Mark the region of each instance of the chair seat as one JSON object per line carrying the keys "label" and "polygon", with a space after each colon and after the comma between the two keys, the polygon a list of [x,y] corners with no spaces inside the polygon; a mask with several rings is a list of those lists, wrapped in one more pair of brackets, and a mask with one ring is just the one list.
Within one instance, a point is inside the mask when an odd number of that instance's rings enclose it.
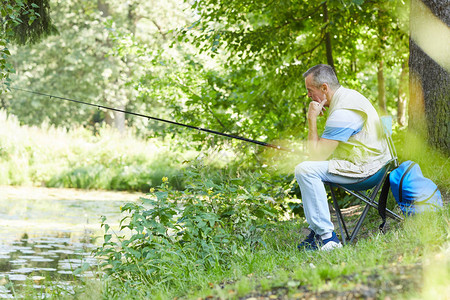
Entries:
{"label": "chair seat", "polygon": [[342,184],[340,185],[351,190],[358,191],[368,190],[378,184],[383,178],[385,174],[388,167],[386,164],[384,167],[383,167],[378,171],[376,173],[360,182],[351,184]]}
{"label": "chair seat", "polygon": [[[371,176],[359,182],[351,184],[340,184],[338,185],[346,188],[350,190],[358,191],[362,191],[367,190],[372,188],[380,182],[383,178],[389,165],[388,164],[384,166],[381,169]],[[331,182],[326,182],[331,185],[336,186],[336,184]]]}

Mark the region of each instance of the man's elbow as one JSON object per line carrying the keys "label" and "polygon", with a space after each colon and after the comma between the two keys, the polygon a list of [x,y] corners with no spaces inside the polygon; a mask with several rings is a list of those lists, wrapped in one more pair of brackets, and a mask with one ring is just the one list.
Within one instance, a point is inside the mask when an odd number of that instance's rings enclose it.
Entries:
{"label": "man's elbow", "polygon": [[321,139],[316,143],[312,145],[309,149],[309,154],[310,160],[317,161],[324,161],[330,158],[334,151],[337,147],[339,143],[338,141],[325,139]]}
{"label": "man's elbow", "polygon": [[325,161],[329,159],[331,157],[332,153],[320,153],[316,152],[311,154],[310,153],[309,160],[314,161]]}

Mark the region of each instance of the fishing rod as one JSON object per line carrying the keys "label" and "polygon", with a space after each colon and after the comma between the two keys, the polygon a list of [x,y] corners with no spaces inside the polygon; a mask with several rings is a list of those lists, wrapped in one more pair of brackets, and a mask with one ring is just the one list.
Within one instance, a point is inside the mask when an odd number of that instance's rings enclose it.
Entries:
{"label": "fishing rod", "polygon": [[125,110],[92,103],[82,101],[68,98],[64,97],[56,96],[40,92],[13,87],[9,87],[12,89],[38,95],[56,99],[68,101],[76,103],[95,107],[123,113],[145,118],[157,121],[168,123],[173,125],[182,126],[188,128],[213,134],[231,138],[244,141],[279,150],[292,151],[292,150],[281,146],[275,145],[260,141],[254,140],[247,138],[217,131],[176,122],[155,117],[130,111]]}

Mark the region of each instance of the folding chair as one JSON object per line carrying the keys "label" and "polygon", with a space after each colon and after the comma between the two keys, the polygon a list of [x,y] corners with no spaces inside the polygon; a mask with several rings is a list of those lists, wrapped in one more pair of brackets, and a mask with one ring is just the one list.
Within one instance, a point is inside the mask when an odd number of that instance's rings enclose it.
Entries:
{"label": "folding chair", "polygon": [[[323,182],[330,187],[334,208],[340,231],[343,244],[352,243],[357,235],[367,214],[370,207],[378,209],[377,195],[389,173],[398,166],[398,162],[396,153],[392,138],[392,118],[389,116],[381,118],[386,138],[388,144],[392,159],[373,175],[353,184],[340,184],[329,182]],[[342,189],[365,203],[366,205],[355,226],[350,235],[333,190],[336,187]],[[388,209],[386,209],[386,215],[397,220],[403,220],[402,217]]]}

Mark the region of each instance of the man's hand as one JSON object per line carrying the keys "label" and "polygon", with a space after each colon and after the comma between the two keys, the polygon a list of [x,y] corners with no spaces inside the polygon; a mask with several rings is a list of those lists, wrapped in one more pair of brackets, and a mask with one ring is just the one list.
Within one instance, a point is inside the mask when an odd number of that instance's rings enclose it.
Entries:
{"label": "man's hand", "polygon": [[326,97],[325,99],[320,102],[314,101],[310,102],[307,115],[307,118],[311,120],[312,119],[316,119],[319,115],[323,115],[323,113],[325,110],[324,106],[327,101]]}
{"label": "man's hand", "polygon": [[319,137],[317,131],[317,118],[319,115],[323,115],[323,111],[325,111],[324,105],[326,104],[327,100],[326,98],[320,101],[321,102],[313,101],[309,104],[309,107],[307,115],[309,128],[308,135],[308,149],[309,155],[311,160],[325,160],[331,155],[338,145],[339,143],[338,141],[325,139]]}

